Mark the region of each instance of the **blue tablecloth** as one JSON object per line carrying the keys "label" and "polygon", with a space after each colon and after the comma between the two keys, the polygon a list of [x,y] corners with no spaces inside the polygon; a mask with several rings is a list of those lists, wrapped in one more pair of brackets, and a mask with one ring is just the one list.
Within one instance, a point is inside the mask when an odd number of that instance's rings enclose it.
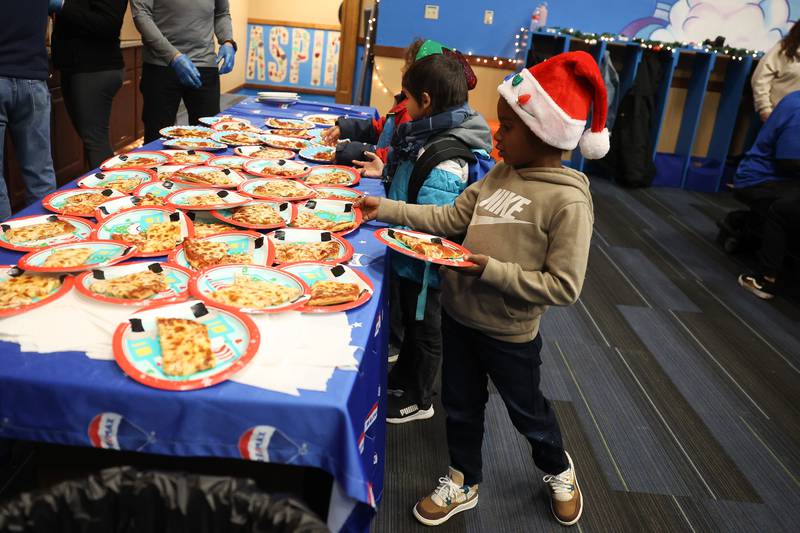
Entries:
{"label": "blue tablecloth", "polygon": [[[19,345],[0,341],[0,438],[30,440],[75,445],[108,447],[166,455],[247,458],[324,469],[335,478],[329,521],[334,529],[365,531],[382,496],[385,435],[385,392],[388,324],[385,249],[371,234],[377,226],[366,225],[347,237],[357,252],[350,264],[366,273],[375,285],[374,297],[366,306],[347,312],[353,346],[357,346],[358,371],[335,371],[325,392],[304,392],[294,397],[228,381],[207,389],[177,393],[148,388],[125,376],[115,362],[93,360],[78,352],[42,354],[20,352]],[[249,99],[225,112],[260,124],[265,116],[287,117],[324,112],[370,117],[376,112],[370,108],[303,103],[284,110]],[[357,188],[373,194],[383,194],[381,183],[367,179]],[[0,264],[14,264],[22,254],[1,250]],[[28,208],[14,216],[45,213],[39,205]],[[161,141],[155,141],[142,149],[162,149]],[[42,323],[42,335],[47,335],[47,325]]]}

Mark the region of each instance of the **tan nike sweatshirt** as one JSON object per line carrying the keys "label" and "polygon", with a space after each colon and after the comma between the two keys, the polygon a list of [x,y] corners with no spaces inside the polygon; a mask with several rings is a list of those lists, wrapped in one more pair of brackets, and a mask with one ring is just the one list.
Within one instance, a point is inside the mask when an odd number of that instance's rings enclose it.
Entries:
{"label": "tan nike sweatshirt", "polygon": [[408,226],[417,230],[451,238],[466,235],[463,245],[474,254],[484,254],[491,258],[481,277],[461,273],[451,268],[441,268],[443,308],[457,321],[497,339],[509,342],[531,341],[537,335],[541,316],[549,305],[572,305],[579,296],[585,276],[593,224],[593,208],[588,179],[583,173],[567,168],[531,168],[517,169],[500,162],[484,179],[468,187],[451,206],[415,205],[383,199],[378,209],[378,219],[394,224]]}

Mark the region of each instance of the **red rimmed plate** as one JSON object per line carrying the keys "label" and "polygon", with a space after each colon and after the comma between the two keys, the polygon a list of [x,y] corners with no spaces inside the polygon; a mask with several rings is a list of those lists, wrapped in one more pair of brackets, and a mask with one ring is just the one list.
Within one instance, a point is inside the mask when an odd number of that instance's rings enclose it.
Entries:
{"label": "red rimmed plate", "polygon": [[301,119],[296,119],[273,117],[265,119],[265,125],[270,128],[279,129],[306,130],[312,129],[316,126],[314,123]]}
{"label": "red rimmed plate", "polygon": [[[239,186],[239,191],[254,198],[280,202],[289,201],[295,202],[310,199],[316,197],[316,192],[311,188],[297,181],[280,178],[255,178],[247,181]],[[274,192],[259,190],[262,186],[270,185],[268,184],[276,184],[273,186],[286,190],[285,192],[276,190]],[[296,196],[280,196],[279,193],[288,194],[295,190],[297,191]],[[291,191],[288,187],[292,187]]]}
{"label": "red rimmed plate", "polygon": [[261,135],[261,142],[270,147],[282,149],[288,149],[296,151],[302,150],[311,146],[312,145],[311,141],[297,138],[272,135]]}
{"label": "red rimmed plate", "polygon": [[[281,202],[275,202],[264,200],[254,200],[244,205],[230,209],[212,211],[211,215],[215,218],[225,223],[250,229],[261,230],[270,230],[285,227],[291,223],[297,215],[297,206],[287,201]],[[281,223],[269,224],[257,224],[238,220],[233,218],[237,210],[241,209],[245,207],[260,204],[264,204],[273,208],[283,219]]]}
{"label": "red rimmed plate", "polygon": [[[45,209],[59,214],[91,218],[95,216],[95,209],[103,203],[115,198],[126,196],[124,193],[111,189],[69,189],[67,190],[57,191],[45,197],[42,201],[42,205]],[[69,198],[79,195],[92,196],[97,196],[95,205],[89,210],[85,212],[75,212],[68,208],[66,204]]]}
{"label": "red rimmed plate", "polygon": [[[113,349],[115,358],[119,366],[128,376],[144,385],[165,390],[181,391],[205,388],[223,382],[246,366],[256,354],[260,341],[260,334],[254,322],[245,314],[195,300],[185,302],[150,306],[138,311],[126,322],[118,326],[113,338]],[[161,351],[157,328],[157,318],[179,318],[190,319],[206,325],[216,363],[214,367],[186,376],[169,376],[161,370]]]}
{"label": "red rimmed plate", "polygon": [[[354,207],[352,202],[322,199],[312,199],[298,205],[297,219],[292,223],[292,227],[308,229],[321,229],[333,232],[339,235],[346,235],[358,229],[361,224],[363,219],[361,210]],[[304,213],[312,214],[332,225],[334,227],[315,227],[311,224],[300,222]],[[346,224],[350,226],[340,230],[335,229],[338,224]]]}
{"label": "red rimmed plate", "polygon": [[239,120],[233,119],[221,120],[216,122],[210,126],[214,131],[218,132],[239,131],[259,133],[264,133],[263,131],[253,125],[248,121],[243,119]]}
{"label": "red rimmed plate", "polygon": [[[99,240],[105,240],[126,243],[137,247],[135,257],[158,257],[167,255],[179,246],[186,239],[194,235],[192,222],[182,211],[167,207],[138,207],[116,213],[102,220],[93,232],[93,237]],[[152,224],[176,222],[180,225],[180,242],[176,242],[168,248],[152,251],[146,251],[132,240],[127,240],[126,235],[134,238],[143,232],[146,232]]]}
{"label": "red rimmed plate", "polygon": [[179,138],[173,138],[162,142],[163,146],[172,149],[191,150],[214,151],[226,150],[228,148],[226,144],[218,142],[206,137],[183,137]]}
{"label": "red rimmed plate", "polygon": [[239,146],[234,149],[234,154],[255,159],[284,160],[294,159],[297,154],[292,150],[250,145],[251,146]]}
{"label": "red rimmed plate", "polygon": [[303,117],[305,121],[310,122],[314,124],[318,127],[324,128],[328,128],[336,125],[336,121],[340,118],[340,115],[330,114],[326,114],[317,114],[307,115]]}
{"label": "red rimmed plate", "polygon": [[104,171],[119,170],[134,168],[148,168],[166,164],[169,160],[169,156],[159,151],[139,151],[115,156],[107,160],[101,164],[100,169]]}
{"label": "red rimmed plate", "polygon": [[265,134],[278,136],[283,137],[297,138],[307,140],[311,140],[315,138],[314,135],[310,134],[308,130],[279,129],[271,129],[264,132]]}
{"label": "red rimmed plate", "polygon": [[300,162],[285,160],[274,160],[254,159],[244,164],[244,170],[249,174],[261,177],[287,179],[302,179],[309,175],[312,171],[311,167]]}
{"label": "red rimmed plate", "polygon": [[333,164],[336,159],[336,151],[334,147],[313,144],[299,151],[299,156],[303,159],[324,164]]}
{"label": "red rimmed plate", "polygon": [[187,216],[192,220],[195,232],[195,238],[203,238],[224,233],[240,231],[240,228],[224,223],[212,216],[212,211],[187,211]]}
{"label": "red rimmed plate", "polygon": [[155,171],[143,168],[118,170],[98,172],[87,175],[79,179],[76,183],[79,188],[88,189],[112,189],[123,193],[128,194],[143,184],[157,179],[157,175]]}
{"label": "red rimmed plate", "polygon": [[[95,217],[98,221],[102,221],[112,215],[125,210],[141,207],[165,207],[165,196],[152,194],[149,196],[139,195],[135,194],[114,199],[100,205],[95,211]],[[138,188],[146,187],[151,184],[157,186],[166,182],[150,182]]]}
{"label": "red rimmed plate", "polygon": [[193,165],[174,165],[171,164],[155,167],[152,169],[156,174],[156,181],[162,181],[171,180],[174,173],[180,170],[189,166],[195,166]]}
{"label": "red rimmed plate", "polygon": [[365,196],[364,192],[344,186],[338,185],[310,185],[317,193],[318,198],[353,202]]}
{"label": "red rimmed plate", "polygon": [[[178,150],[166,149],[160,151],[169,157],[167,165],[197,165],[206,164],[207,161],[214,157],[212,153],[195,150]],[[163,164],[155,165],[156,166],[164,165]]]}
{"label": "red rimmed plate", "polygon": [[[220,265],[207,268],[195,274],[190,282],[190,289],[192,294],[212,305],[227,309],[253,314],[275,313],[289,311],[303,306],[308,297],[309,288],[301,279],[293,274],[277,268],[253,265]],[[293,297],[282,303],[276,305],[263,307],[244,307],[221,302],[214,299],[214,292],[233,286],[237,276],[244,276],[253,281],[269,282],[284,286],[295,293]]]}
{"label": "red rimmed plate", "polygon": [[162,137],[174,139],[181,138],[210,138],[215,132],[210,127],[202,126],[176,125],[163,128],[159,131],[159,135]]}
{"label": "red rimmed plate", "polygon": [[[401,254],[420,260],[437,264],[455,267],[461,267],[474,266],[474,263],[462,259],[471,253],[466,249],[458,244],[443,238],[420,232],[410,230],[390,228],[382,228],[375,231],[374,234],[378,240]],[[458,259],[437,259],[416,252],[400,241],[396,237],[403,234],[417,238],[429,243],[442,245],[454,252],[459,254]]]}
{"label": "red rimmed plate", "polygon": [[[194,240],[199,241],[205,241],[219,243],[224,243],[227,247],[227,255],[231,256],[238,261],[224,264],[250,264],[264,266],[271,266],[274,262],[274,246],[265,236],[253,231],[238,230],[218,234]],[[174,250],[167,259],[172,263],[182,266],[191,270],[195,270],[186,257],[184,245]],[[242,256],[241,261],[235,256]]]}
{"label": "red rimmed plate", "polygon": [[302,179],[307,185],[336,185],[348,187],[352,187],[360,183],[361,177],[360,173],[354,168],[340,165],[320,165],[312,168],[309,174]]}
{"label": "red rimmed plate", "polygon": [[[174,173],[170,179],[172,181],[183,186],[183,188],[207,188],[211,187],[225,189],[234,189],[247,180],[245,176],[238,171],[227,168],[200,165],[198,166],[187,166]],[[215,183],[190,180],[194,176],[198,180],[202,180],[204,174],[213,173],[223,173],[228,183]]]}
{"label": "red rimmed plate", "polygon": [[[27,273],[33,276],[44,276],[51,277],[59,281],[58,285],[53,288],[50,293],[43,297],[36,299],[30,303],[21,305],[16,304],[12,306],[0,307],[0,318],[12,316],[26,312],[51,302],[63,296],[69,291],[73,284],[73,278],[69,276],[48,274]],[[14,265],[0,265],[0,293],[4,292],[3,285],[11,278],[16,278],[26,273],[24,270]]]}
{"label": "red rimmed plate", "polygon": [[[86,240],[90,237],[95,225],[78,217],[65,215],[46,214],[30,216],[7,220],[0,225],[0,247],[16,251],[27,252],[56,244]],[[33,235],[23,233],[23,228],[28,228],[28,232],[35,226],[59,221],[65,222],[73,227],[72,231],[41,239],[31,239],[23,240],[22,237],[29,237]]]}
{"label": "red rimmed plate", "polygon": [[[96,269],[78,275],[75,279],[75,287],[83,296],[106,303],[137,306],[178,301],[188,298],[189,294],[189,281],[193,273],[186,268],[164,262],[136,262],[132,263]],[[115,279],[126,275],[147,271],[164,274],[168,289],[150,297],[141,299],[128,299],[109,296],[92,290],[92,284],[98,281]]]}
{"label": "red rimmed plate", "polygon": [[328,313],[345,311],[359,307],[370,300],[374,292],[374,286],[367,276],[363,273],[346,265],[332,265],[328,263],[312,262],[299,262],[282,266],[280,268],[295,275],[301,279],[308,285],[310,290],[313,288],[314,283],[322,281],[333,281],[357,284],[361,290],[357,300],[350,302],[328,306],[317,306],[309,305],[307,301],[299,310],[304,312],[319,313]]}
{"label": "red rimmed plate", "polygon": [[[79,272],[97,267],[110,266],[121,262],[133,257],[136,251],[134,246],[114,241],[88,240],[71,243],[64,243],[41,250],[28,253],[19,259],[19,267],[23,269],[38,272],[60,273]],[[77,249],[88,249],[90,253],[84,262],[78,265],[70,266],[46,266],[45,262],[51,255],[64,251]]]}
{"label": "red rimmed plate", "polygon": [[205,163],[206,166],[220,168],[226,168],[239,171],[239,170],[244,171],[244,164],[253,159],[249,157],[238,155],[224,155],[214,157]]}
{"label": "red rimmed plate", "polygon": [[[245,204],[252,199],[234,191],[215,189],[217,188],[189,188],[179,190],[167,196],[166,201],[169,206],[184,210],[201,211],[208,211],[233,207]],[[191,203],[192,199],[205,196],[215,196],[219,198],[219,202],[205,205],[195,205]]]}
{"label": "red rimmed plate", "polygon": [[344,238],[327,231],[308,229],[285,228],[277,230],[267,235],[273,246],[275,254],[275,263],[284,265],[299,262],[305,262],[309,260],[305,258],[296,260],[289,259],[285,260],[279,260],[280,251],[280,247],[284,245],[335,242],[338,246],[338,253],[336,256],[321,260],[318,262],[331,263],[343,263],[348,261],[353,257],[354,250],[351,244]]}
{"label": "red rimmed plate", "polygon": [[229,146],[237,146],[256,145],[262,142],[263,134],[246,131],[218,131],[210,137],[215,141],[223,143]]}

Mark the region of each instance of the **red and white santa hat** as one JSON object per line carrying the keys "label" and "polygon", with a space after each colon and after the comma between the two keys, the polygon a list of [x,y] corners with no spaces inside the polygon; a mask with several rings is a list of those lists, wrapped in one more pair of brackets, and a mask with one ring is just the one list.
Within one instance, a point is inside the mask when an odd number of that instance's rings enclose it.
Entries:
{"label": "red and white santa hat", "polygon": [[[561,53],[505,80],[497,89],[514,110],[540,139],[549,145],[565,150],[574,150],[579,144],[582,155],[588,159],[600,159],[609,151],[609,132],[605,127],[607,112],[607,98],[605,86],[597,64],[592,56],[582,51]],[[590,129],[584,131],[591,106],[593,111]]]}

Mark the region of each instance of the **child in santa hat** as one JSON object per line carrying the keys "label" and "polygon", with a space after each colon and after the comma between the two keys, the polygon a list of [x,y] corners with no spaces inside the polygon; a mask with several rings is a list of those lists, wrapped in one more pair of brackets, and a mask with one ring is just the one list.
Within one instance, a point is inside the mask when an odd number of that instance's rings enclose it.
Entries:
{"label": "child in santa hat", "polygon": [[[425,525],[439,525],[458,513],[476,506],[482,474],[481,452],[488,377],[492,380],[505,403],[514,426],[530,441],[534,463],[544,472],[554,516],[562,525],[574,525],[582,515],[583,501],[572,460],[563,447],[562,438],[554,410],[539,389],[542,340],[538,330],[541,317],[549,305],[570,305],[577,300],[584,282],[593,224],[593,206],[586,175],[561,165],[562,151],[578,148],[587,159],[604,157],[610,142],[605,123],[607,107],[604,83],[594,59],[586,53],[569,51],[510,77],[498,87],[500,98],[497,105],[500,127],[494,138],[503,160],[486,177],[467,188],[452,206],[412,205],[371,196],[360,201],[365,220],[377,219],[444,236],[466,235],[463,245],[474,253],[467,257],[474,267],[442,269],[443,345],[442,399],[447,415],[447,438],[450,456],[450,472],[429,495],[417,502],[412,512]],[[594,109],[591,130],[584,131],[591,105]]]}

